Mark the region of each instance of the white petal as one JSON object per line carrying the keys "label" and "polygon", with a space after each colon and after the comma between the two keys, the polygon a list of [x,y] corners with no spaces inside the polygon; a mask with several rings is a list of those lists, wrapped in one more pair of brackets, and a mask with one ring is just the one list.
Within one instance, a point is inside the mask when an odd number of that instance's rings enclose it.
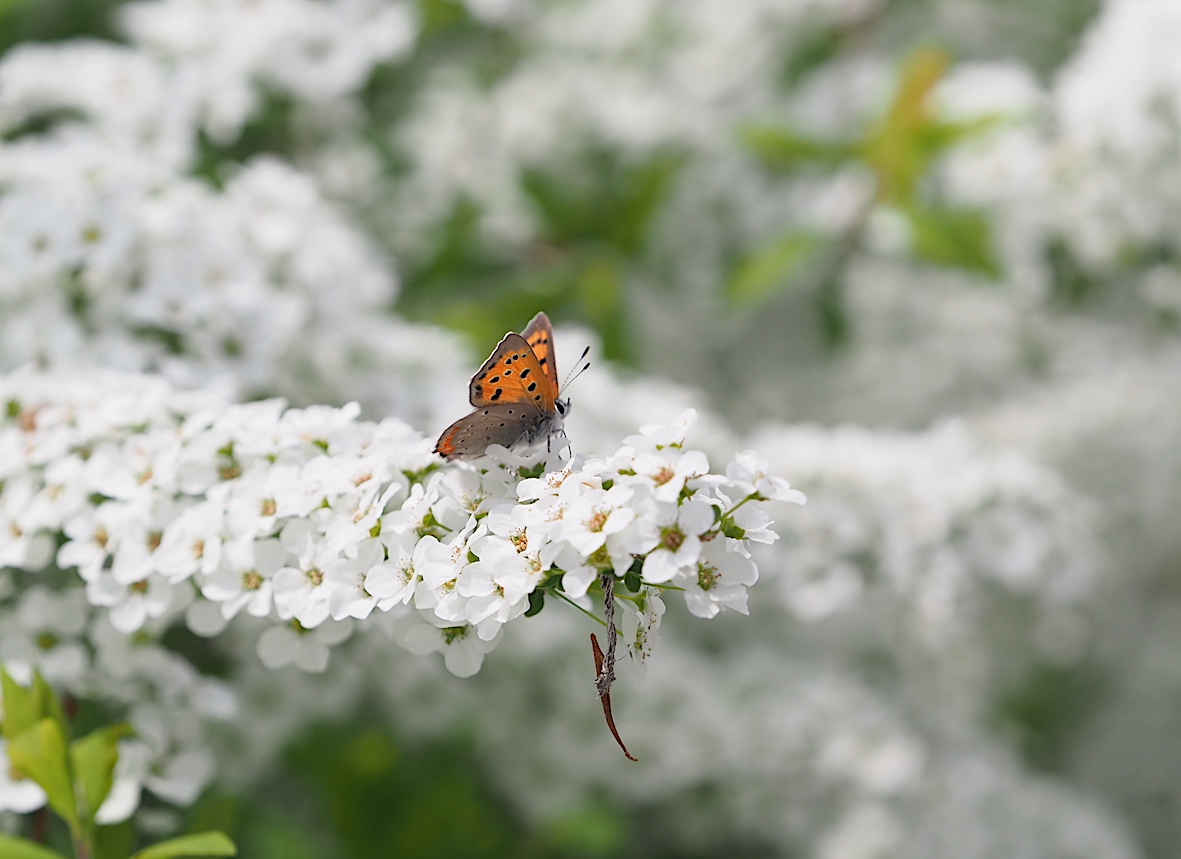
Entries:
{"label": "white petal", "polygon": [[466,642],[456,642],[446,647],[444,651],[444,659],[445,665],[449,672],[458,677],[464,678],[472,676],[478,672],[482,664],[484,654],[471,644]]}
{"label": "white petal", "polygon": [[263,632],[258,641],[256,650],[260,659],[267,668],[276,669],[288,665],[294,660],[297,643],[294,639],[297,633],[285,626],[273,626]]}
{"label": "white petal", "polygon": [[186,626],[195,634],[201,637],[210,638],[218,635],[228,626],[228,620],[223,616],[222,605],[207,600],[197,599],[188,606],[185,613]]}
{"label": "white petal", "polygon": [[128,634],[135,632],[143,626],[147,616],[142,596],[131,593],[123,603],[112,608],[110,612],[110,621],[112,626],[121,633]]}

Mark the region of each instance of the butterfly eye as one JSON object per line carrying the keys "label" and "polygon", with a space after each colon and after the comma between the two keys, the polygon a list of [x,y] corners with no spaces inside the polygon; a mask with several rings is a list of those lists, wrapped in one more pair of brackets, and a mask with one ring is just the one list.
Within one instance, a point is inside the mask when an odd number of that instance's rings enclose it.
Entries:
{"label": "butterfly eye", "polygon": [[559,415],[564,416],[569,413],[570,404],[568,400],[555,399],[555,408]]}

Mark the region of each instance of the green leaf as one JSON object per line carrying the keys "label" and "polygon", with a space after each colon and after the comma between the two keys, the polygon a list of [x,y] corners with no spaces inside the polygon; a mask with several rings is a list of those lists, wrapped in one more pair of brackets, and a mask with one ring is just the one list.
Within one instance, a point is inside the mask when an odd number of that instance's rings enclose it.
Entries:
{"label": "green leaf", "polygon": [[609,219],[611,240],[624,254],[636,254],[641,250],[649,227],[661,205],[667,198],[687,158],[678,153],[663,153],[657,155],[628,173],[621,197],[618,211]]}
{"label": "green leaf", "polygon": [[53,690],[45,681],[38,671],[34,671],[33,682],[33,689],[36,691],[41,708],[41,716],[53,718],[60,728],[63,738],[69,739],[70,729],[63,713],[57,697]]}
{"label": "green leaf", "polygon": [[0,668],[0,692],[2,696],[4,718],[0,727],[3,737],[9,742],[13,742],[19,735],[32,726],[44,716],[36,687],[25,688],[19,684],[4,670]]}
{"label": "green leaf", "polygon": [[806,165],[835,166],[853,157],[857,151],[856,147],[848,142],[820,139],[799,134],[785,127],[756,124],[750,124],[740,128],[738,132],[740,141],[745,148],[760,159],[766,166],[779,170],[789,171]]}
{"label": "green leaf", "polygon": [[932,111],[930,95],[945,73],[949,60],[945,52],[932,48],[922,48],[912,52],[904,59],[895,96],[885,114],[870,127],[861,144],[862,155],[877,177],[877,200],[890,204],[907,205],[913,201],[919,180],[929,167],[939,148],[928,145],[928,137],[939,124]]}
{"label": "green leaf", "polygon": [[752,304],[765,300],[773,294],[794,285],[792,277],[810,260],[823,243],[819,237],[808,233],[792,232],[779,237],[760,248],[740,263],[726,285],[726,294],[734,302],[740,304]]}
{"label": "green leaf", "polygon": [[68,735],[68,727],[55,694],[38,672],[34,672],[33,681],[30,687],[26,688],[17,683],[4,671],[0,668],[0,692],[4,706],[5,718],[0,730],[0,734],[10,741],[43,718],[48,717],[54,719],[61,729],[63,737]]}
{"label": "green leaf", "polygon": [[809,74],[823,65],[833,58],[845,43],[845,30],[840,26],[826,26],[802,31],[794,40],[783,68],[781,80],[786,87],[793,87]]}
{"label": "green leaf", "polygon": [[627,591],[631,593],[638,593],[642,585],[641,575],[637,572],[629,570],[623,577],[623,584]]}
{"label": "green leaf", "polygon": [[134,854],[133,859],[171,859],[179,857],[237,856],[237,849],[233,842],[223,833],[214,831],[190,835],[182,836],[158,843]]}
{"label": "green leaf", "polygon": [[955,267],[996,278],[999,274],[999,267],[994,255],[989,222],[981,213],[971,210],[927,208],[907,211],[912,225],[912,244],[914,252],[919,258],[936,264]]}
{"label": "green leaf", "polygon": [[543,609],[544,605],[545,591],[536,589],[528,594],[528,602],[529,606],[525,614],[526,617],[532,617],[538,614]]}
{"label": "green leaf", "polygon": [[75,779],[81,789],[81,797],[85,804],[85,819],[92,818],[107,796],[112,786],[113,773],[118,757],[117,741],[129,731],[128,726],[121,724],[97,730],[71,743],[69,748],[70,758]]}
{"label": "green leaf", "polygon": [[64,859],[61,854],[55,852],[35,842],[25,839],[0,833],[0,856],[4,859]]}
{"label": "green leaf", "polygon": [[11,741],[8,747],[9,758],[20,771],[40,785],[46,794],[51,808],[68,823],[73,831],[79,830],[79,821],[67,757],[66,744],[60,726],[51,716],[41,720]]}
{"label": "green leaf", "polygon": [[134,839],[134,826],[132,821],[128,820],[118,824],[105,826],[99,826],[94,829],[94,839],[95,859],[126,859],[130,854]]}

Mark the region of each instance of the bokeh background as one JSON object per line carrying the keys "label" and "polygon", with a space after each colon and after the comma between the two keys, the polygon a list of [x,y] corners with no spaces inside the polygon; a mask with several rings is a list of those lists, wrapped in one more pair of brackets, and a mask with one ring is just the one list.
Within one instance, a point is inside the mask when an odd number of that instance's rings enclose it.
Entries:
{"label": "bokeh background", "polygon": [[[201,741],[213,765],[181,810],[147,795],[139,815],[148,830],[225,828],[249,857],[595,857],[706,856],[1168,859],[1181,851],[1181,194],[1181,4],[1161,0],[0,0],[0,364],[64,369],[95,364],[301,404],[359,401],[368,417],[398,414],[431,434],[463,412],[466,378],[501,335],[546,309],[567,364],[589,343],[594,367],[571,387],[575,449],[612,451],[622,436],[691,405],[703,411],[697,439],[718,461],[753,446],[810,499],[776,517],[782,541],[763,552],[750,614],[700,623],[671,610],[645,682],[620,684],[615,715],[640,764],[628,764],[613,747],[590,695],[585,622],[552,610],[517,629],[468,681],[373,635],[336,654],[326,675],[275,671],[175,627],[154,630],[154,646],[177,653],[238,696],[240,709]],[[0,587],[0,652],[12,657],[30,609],[29,581],[10,571]],[[22,817],[0,811],[0,827],[23,828]]]}

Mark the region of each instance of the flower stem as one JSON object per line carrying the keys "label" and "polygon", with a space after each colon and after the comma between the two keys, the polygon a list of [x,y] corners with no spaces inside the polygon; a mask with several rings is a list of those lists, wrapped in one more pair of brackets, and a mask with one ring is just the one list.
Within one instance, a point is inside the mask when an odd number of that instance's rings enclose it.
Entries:
{"label": "flower stem", "polygon": [[562,592],[554,589],[553,593],[560,598],[604,627],[608,626],[606,621],[598,617],[572,600]]}

